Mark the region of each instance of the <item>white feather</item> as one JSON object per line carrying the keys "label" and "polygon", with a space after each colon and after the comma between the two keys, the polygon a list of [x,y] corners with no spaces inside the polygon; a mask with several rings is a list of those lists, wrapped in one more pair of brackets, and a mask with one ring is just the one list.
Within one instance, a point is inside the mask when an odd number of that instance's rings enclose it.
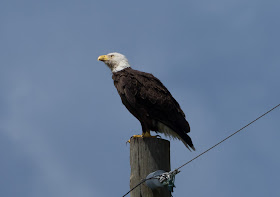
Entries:
{"label": "white feather", "polygon": [[167,137],[174,139],[177,139],[183,142],[188,149],[189,149],[190,151],[189,146],[177,133],[167,126],[162,123],[158,121],[157,124],[158,128],[158,132],[162,133]]}
{"label": "white feather", "polygon": [[161,122],[157,122],[158,130],[158,132],[162,133],[166,136],[173,139],[181,139],[181,137],[175,132],[170,128],[162,123]]}
{"label": "white feather", "polygon": [[130,67],[129,63],[126,61],[123,60],[119,62],[117,66],[116,64],[116,68],[115,66],[112,70],[112,72],[117,72],[129,67]]}

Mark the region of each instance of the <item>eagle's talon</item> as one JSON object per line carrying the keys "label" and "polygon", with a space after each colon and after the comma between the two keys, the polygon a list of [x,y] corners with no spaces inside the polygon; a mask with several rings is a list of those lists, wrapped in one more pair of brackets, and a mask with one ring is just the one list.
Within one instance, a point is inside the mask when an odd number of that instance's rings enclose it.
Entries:
{"label": "eagle's talon", "polygon": [[134,135],[130,137],[130,138],[126,143],[126,144],[131,142],[131,139],[134,138],[157,138],[157,137],[161,138],[162,137],[158,135],[152,136],[151,136],[149,132],[145,132],[147,133],[143,133],[142,135]]}
{"label": "eagle's talon", "polygon": [[129,140],[125,142],[127,143],[126,144],[131,142],[131,139],[135,136],[131,136]]}

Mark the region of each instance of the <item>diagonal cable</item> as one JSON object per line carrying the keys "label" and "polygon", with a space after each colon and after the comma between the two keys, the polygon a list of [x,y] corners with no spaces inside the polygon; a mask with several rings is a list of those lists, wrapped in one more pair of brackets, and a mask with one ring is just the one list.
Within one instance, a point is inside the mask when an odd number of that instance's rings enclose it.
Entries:
{"label": "diagonal cable", "polygon": [[275,109],[280,106],[280,104],[277,105],[257,118],[246,125],[244,126],[240,129],[235,132],[227,137],[216,144],[203,152],[192,159],[184,164],[177,168],[176,168],[177,170],[181,168],[190,163],[201,156],[209,151],[222,143],[233,136],[238,133],[242,130],[244,129],[255,122],[269,113]]}

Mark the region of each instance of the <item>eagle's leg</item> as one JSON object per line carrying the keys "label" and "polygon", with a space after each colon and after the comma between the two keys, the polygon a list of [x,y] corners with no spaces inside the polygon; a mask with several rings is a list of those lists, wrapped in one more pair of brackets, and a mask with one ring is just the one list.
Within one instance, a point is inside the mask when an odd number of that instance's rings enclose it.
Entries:
{"label": "eagle's leg", "polygon": [[150,133],[150,131],[146,131],[146,132],[142,134],[143,138],[153,137],[153,138],[158,136],[152,136]]}

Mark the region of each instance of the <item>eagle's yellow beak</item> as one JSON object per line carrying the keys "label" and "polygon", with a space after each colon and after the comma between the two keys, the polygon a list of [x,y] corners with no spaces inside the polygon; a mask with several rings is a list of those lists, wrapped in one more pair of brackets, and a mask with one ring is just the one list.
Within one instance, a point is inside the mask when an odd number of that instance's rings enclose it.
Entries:
{"label": "eagle's yellow beak", "polygon": [[100,61],[104,61],[109,60],[109,59],[108,55],[103,55],[99,56],[97,60]]}

